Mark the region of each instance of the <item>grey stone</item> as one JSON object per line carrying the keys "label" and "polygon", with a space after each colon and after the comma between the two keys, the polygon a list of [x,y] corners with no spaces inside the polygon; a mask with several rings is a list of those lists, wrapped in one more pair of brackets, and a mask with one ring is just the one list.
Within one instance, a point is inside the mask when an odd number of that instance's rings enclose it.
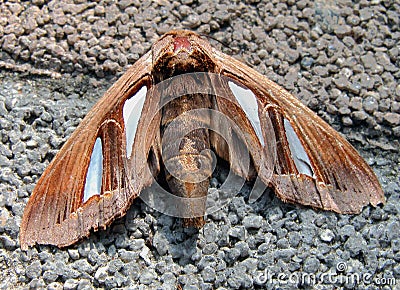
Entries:
{"label": "grey stone", "polygon": [[159,255],[163,256],[164,255],[168,252],[169,244],[169,243],[167,239],[164,234],[158,231],[157,231],[154,236],[153,239],[153,245],[157,251]]}
{"label": "grey stone", "polygon": [[175,288],[177,278],[171,273],[169,272],[165,273],[161,276],[161,281],[163,282],[163,286],[167,286],[170,287],[174,286]]}
{"label": "grey stone", "polygon": [[374,12],[373,9],[369,8],[365,8],[361,9],[359,13],[360,13],[360,19],[361,21],[365,21],[370,19],[374,16]]}
{"label": "grey stone", "polygon": [[94,277],[100,284],[104,283],[106,279],[108,276],[108,266],[103,266],[105,267],[99,267],[96,272],[94,276]]}
{"label": "grey stone", "polygon": [[289,247],[289,243],[287,238],[279,238],[277,242],[277,247],[280,248],[287,248]]}
{"label": "grey stone", "polygon": [[359,121],[363,121],[367,119],[368,118],[368,114],[363,111],[356,111],[351,113],[351,117],[355,120]]}
{"label": "grey stone", "polygon": [[92,249],[88,252],[87,257],[89,262],[94,265],[94,264],[98,264],[100,261],[100,256],[97,250],[98,249]]}
{"label": "grey stone", "polygon": [[42,273],[42,270],[41,265],[39,261],[33,261],[28,267],[27,265],[26,272],[26,276],[30,279],[32,279],[40,277]]}
{"label": "grey stone", "polygon": [[17,38],[15,34],[8,34],[3,37],[2,49],[3,47],[4,51],[11,53],[16,49],[17,43]]}
{"label": "grey stone", "polygon": [[233,270],[228,279],[228,285],[232,288],[236,289],[241,288],[247,288],[251,287],[253,282],[252,281],[251,276],[250,276],[243,271],[243,270],[239,268],[240,269]]}
{"label": "grey stone", "polygon": [[[208,266],[214,268],[217,266],[217,258],[212,255],[207,255],[202,257],[197,265],[197,267],[201,270]],[[241,252],[237,251],[238,255],[240,255],[240,253]]]}
{"label": "grey stone", "polygon": [[95,289],[91,282],[87,279],[80,279],[77,287],[77,290],[90,290]]}
{"label": "grey stone", "polygon": [[51,270],[46,270],[48,271],[44,271],[43,275],[43,279],[48,283],[50,283],[54,282],[58,279],[59,275],[55,271]]}
{"label": "grey stone", "polygon": [[69,255],[72,258],[70,259],[77,260],[79,259],[79,251],[75,249],[69,249],[67,250]]}
{"label": "grey stone", "polygon": [[302,67],[307,69],[311,67],[314,64],[315,60],[313,58],[309,57],[304,57],[301,61],[301,65]]}
{"label": "grey stone", "polygon": [[344,245],[345,247],[349,252],[352,258],[360,254],[365,252],[367,249],[367,243],[363,237],[360,234],[356,233],[354,235],[350,236],[347,240]]}
{"label": "grey stone", "polygon": [[225,260],[228,264],[232,264],[236,262],[240,256],[241,254],[240,250],[236,248],[232,248],[234,249],[228,249],[226,252]]}
{"label": "grey stone", "polygon": [[316,273],[320,266],[320,262],[317,258],[313,257],[308,257],[304,262],[303,266],[303,270],[308,273]]}
{"label": "grey stone", "polygon": [[218,248],[217,244],[213,243],[209,243],[211,244],[206,244],[202,251],[203,254],[206,255],[214,254],[218,249]]}
{"label": "grey stone", "polygon": [[351,27],[348,25],[338,25],[334,28],[334,32],[338,37],[342,38],[351,34]]}
{"label": "grey stone", "polygon": [[285,59],[290,63],[288,64],[292,64],[296,62],[299,58],[300,57],[300,53],[296,50],[292,49],[287,49],[285,55]]}
{"label": "grey stone", "polygon": [[258,265],[258,259],[249,257],[250,258],[245,259],[244,261],[240,262],[240,266],[242,266],[246,268],[246,271],[250,273],[255,271],[257,269]]}
{"label": "grey stone", "polygon": [[216,241],[217,239],[218,230],[219,230],[215,224],[213,223],[208,223],[206,224],[205,224],[203,229],[204,235],[205,238],[207,243],[211,243]]}
{"label": "grey stone", "polygon": [[140,275],[140,279],[139,277],[140,283],[147,285],[150,285],[153,280],[154,280],[156,276],[153,270],[144,270]]}
{"label": "grey stone", "polygon": [[394,126],[399,125],[400,123],[400,114],[396,113],[395,113],[387,112],[389,113],[385,113],[383,117],[384,121],[388,123],[389,125]]}
{"label": "grey stone", "polygon": [[80,260],[75,261],[72,265],[73,268],[81,272],[85,272],[86,273],[91,274],[94,272],[94,268],[93,267],[87,260],[82,259]]}
{"label": "grey stone", "polygon": [[106,10],[106,19],[109,24],[113,24],[118,18],[120,16],[120,12],[118,7],[114,4],[110,6]]}
{"label": "grey stone", "polygon": [[258,229],[261,227],[262,221],[263,220],[261,216],[249,215],[251,216],[246,216],[243,220],[243,225],[244,225],[246,229]]}
{"label": "grey stone", "polygon": [[247,232],[244,226],[236,226],[234,227],[229,229],[228,231],[228,235],[232,237],[237,238],[241,240],[245,240],[246,236],[247,236]]}
{"label": "grey stone", "polygon": [[150,251],[148,247],[146,246],[144,246],[140,252],[139,255],[146,263],[147,265],[151,265],[151,263],[152,263],[150,259],[151,257]]}
{"label": "grey stone", "polygon": [[369,52],[365,55],[361,56],[361,60],[365,68],[369,69],[374,73],[379,73],[383,71],[383,69],[381,65],[378,65],[378,64],[375,57],[372,52]]}
{"label": "grey stone", "polygon": [[267,243],[262,243],[258,248],[258,252],[259,254],[263,254],[267,253],[270,248],[270,245]]}
{"label": "grey stone", "polygon": [[373,112],[377,111],[379,105],[377,99],[372,96],[368,96],[370,97],[365,98],[363,102],[363,107],[366,112],[371,113],[375,113]]}
{"label": "grey stone", "polygon": [[185,265],[184,269],[183,267],[183,272],[186,274],[193,274],[197,272],[197,268],[192,264],[187,264],[189,265]]}
{"label": "grey stone", "polygon": [[290,248],[286,249],[276,250],[274,254],[274,258],[278,260],[282,260],[286,262],[289,262],[292,257],[296,254],[294,250]]}
{"label": "grey stone", "polygon": [[327,230],[323,230],[320,234],[320,237],[322,241],[327,242],[331,242],[333,239],[334,241],[335,235],[330,229],[325,229]]}
{"label": "grey stone", "polygon": [[77,280],[73,279],[69,279],[65,281],[63,287],[64,290],[72,290],[77,289],[78,284],[79,282]]}
{"label": "grey stone", "polygon": [[106,289],[114,289],[118,287],[118,283],[116,279],[117,278],[110,276],[112,277],[107,277],[104,282],[104,285]]}
{"label": "grey stone", "polygon": [[396,137],[400,137],[400,126],[397,126],[393,128],[393,135]]}
{"label": "grey stone", "polygon": [[239,250],[240,256],[242,258],[248,257],[250,253],[250,249],[248,244],[247,243],[243,241],[240,241],[235,244],[235,248]]}
{"label": "grey stone", "polygon": [[0,240],[2,244],[3,247],[8,250],[12,250],[16,248],[17,245],[15,239],[10,238],[8,235],[2,234],[4,235],[0,235]]}
{"label": "grey stone", "polygon": [[347,239],[349,237],[353,236],[356,232],[353,225],[346,225],[342,227],[338,230],[339,236],[343,239]]}
{"label": "grey stone", "polygon": [[130,279],[135,281],[139,279],[141,272],[141,268],[139,268],[139,265],[135,262],[128,262],[130,263],[125,263],[123,269],[122,267],[121,274],[123,274],[125,276],[130,278]]}
{"label": "grey stone", "polygon": [[292,247],[297,247],[301,241],[302,238],[299,232],[295,231],[294,232],[290,232],[288,235],[289,243]]}
{"label": "grey stone", "polygon": [[53,283],[49,283],[47,287],[48,290],[61,290],[63,289],[63,285],[59,282],[51,282]]}
{"label": "grey stone", "polygon": [[199,15],[195,14],[190,14],[183,23],[185,26],[192,29],[198,27],[201,23],[201,21]]}
{"label": "grey stone", "polygon": [[324,66],[322,66],[318,65],[320,66],[316,66],[313,68],[313,72],[314,72],[318,75],[323,77],[327,77],[329,75],[329,71],[328,67]]}
{"label": "grey stone", "polygon": [[389,241],[396,240],[396,239],[400,239],[400,225],[399,221],[392,221],[387,225],[386,230],[386,235]]}
{"label": "grey stone", "polygon": [[145,243],[144,239],[134,239],[134,240],[130,242],[129,247],[130,250],[135,251],[139,251],[143,249],[144,246],[145,248]]}

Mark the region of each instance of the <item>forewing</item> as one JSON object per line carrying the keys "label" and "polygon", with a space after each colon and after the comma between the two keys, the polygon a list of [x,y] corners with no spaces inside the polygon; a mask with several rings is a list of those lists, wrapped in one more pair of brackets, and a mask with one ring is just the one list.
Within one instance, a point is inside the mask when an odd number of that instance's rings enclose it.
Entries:
{"label": "forewing", "polygon": [[[254,173],[249,167],[250,163],[249,158],[249,154],[252,158],[252,163],[258,172],[262,172],[264,182],[268,184],[267,180],[272,177],[273,167],[276,159],[275,148],[275,140],[273,134],[272,125],[267,117],[263,115],[264,106],[250,89],[246,88],[239,82],[235,79],[226,77],[218,74],[210,74],[214,89],[215,101],[216,109],[222,113],[227,118],[223,122],[219,122],[213,125],[221,132],[225,132],[223,139],[217,134],[213,135],[212,144],[217,154],[222,158],[230,162],[231,169],[238,175],[244,178],[252,177]],[[248,149],[244,151],[241,145],[243,141]]]}
{"label": "forewing", "polygon": [[[20,237],[21,248],[25,249],[35,243],[67,246],[84,237],[88,236],[91,229],[96,230],[109,224],[117,217],[125,213],[132,201],[139,193],[142,188],[151,182],[151,177],[145,169],[141,174],[134,173],[139,168],[144,168],[147,159],[142,159],[138,165],[137,159],[129,157],[137,152],[143,156],[143,152],[149,149],[155,139],[155,134],[146,135],[142,141],[138,135],[144,125],[141,118],[141,114],[146,114],[146,105],[151,107],[152,98],[146,98],[146,94],[151,94],[151,80],[149,76],[151,68],[151,54],[146,54],[117,81],[105,94],[102,98],[90,111],[47,168],[39,180],[26,206],[21,224]],[[148,147],[139,149],[139,145]]]}
{"label": "forewing", "polygon": [[[242,86],[239,90],[230,85],[231,90],[236,97],[243,89],[250,89],[257,99],[258,112],[258,116],[251,117],[259,120],[265,144],[261,147],[269,146],[268,150],[261,150],[263,156],[253,157],[260,177],[265,183],[273,186],[277,195],[284,201],[301,204],[342,213],[359,213],[363,207],[369,203],[375,206],[384,202],[384,194],[378,181],[372,170],[352,146],[337,132],[319,117],[284,89],[260,74],[236,60],[218,51],[214,51],[221,74],[230,78]],[[261,138],[255,125],[248,141],[251,146],[256,147]],[[276,156],[276,161],[266,154],[271,153]],[[246,113],[245,117],[252,123],[250,119],[251,113]],[[272,178],[269,169],[272,165],[274,169]],[[263,164],[257,164],[257,160],[262,160]],[[242,105],[242,113],[247,111]],[[270,136],[274,138],[272,146]],[[249,131],[248,124],[244,131]],[[248,106],[252,102],[247,100]]]}

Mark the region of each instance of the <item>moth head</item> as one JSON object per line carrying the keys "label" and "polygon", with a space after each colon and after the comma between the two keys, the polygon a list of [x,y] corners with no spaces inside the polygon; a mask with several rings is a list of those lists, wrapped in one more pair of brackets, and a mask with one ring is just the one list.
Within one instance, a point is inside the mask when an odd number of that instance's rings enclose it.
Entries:
{"label": "moth head", "polygon": [[152,48],[153,72],[156,82],[158,82],[173,76],[185,73],[211,71],[215,71],[215,62],[212,61],[212,48],[209,42],[193,32],[185,30],[176,31],[171,31],[161,37],[159,41],[154,44]]}

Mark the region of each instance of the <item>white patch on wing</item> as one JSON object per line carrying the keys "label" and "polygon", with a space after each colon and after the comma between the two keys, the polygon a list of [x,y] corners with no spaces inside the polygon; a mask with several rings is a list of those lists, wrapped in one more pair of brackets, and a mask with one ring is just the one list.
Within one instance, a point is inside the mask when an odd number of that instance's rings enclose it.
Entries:
{"label": "white patch on wing", "polygon": [[229,81],[228,84],[233,94],[248,118],[262,146],[264,146],[264,139],[262,133],[258,111],[258,106],[257,99],[254,93],[250,89],[246,89],[242,87],[237,85],[233,82]]}
{"label": "white patch on wing", "polygon": [[93,149],[86,177],[85,186],[84,191],[83,202],[85,202],[91,197],[95,195],[100,195],[101,191],[102,179],[103,164],[103,160],[102,143],[100,138],[97,138]]}
{"label": "white patch on wing", "polygon": [[295,163],[297,169],[299,173],[307,175],[311,177],[315,177],[313,172],[311,163],[309,158],[296,133],[288,120],[284,118],[284,126],[292,157]]}
{"label": "white patch on wing", "polygon": [[135,95],[125,101],[123,108],[123,118],[125,126],[126,138],[126,143],[127,157],[129,158],[131,154],[134,141],[139,121],[142,111],[146,96],[147,92],[147,87],[143,86]]}

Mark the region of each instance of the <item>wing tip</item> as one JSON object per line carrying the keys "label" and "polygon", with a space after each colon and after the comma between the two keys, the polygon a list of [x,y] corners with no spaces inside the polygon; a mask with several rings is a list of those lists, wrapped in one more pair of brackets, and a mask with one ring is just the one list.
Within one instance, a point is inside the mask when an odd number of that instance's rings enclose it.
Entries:
{"label": "wing tip", "polygon": [[366,206],[371,205],[374,207],[385,204],[386,201],[383,190],[378,182],[372,184],[363,188],[349,188],[345,190],[338,189],[324,183],[318,183],[314,180],[310,178],[300,178],[294,175],[280,175],[279,178],[275,178],[273,186],[276,195],[285,203],[299,204],[303,206],[309,206],[315,209],[331,211],[341,214],[359,214]]}

